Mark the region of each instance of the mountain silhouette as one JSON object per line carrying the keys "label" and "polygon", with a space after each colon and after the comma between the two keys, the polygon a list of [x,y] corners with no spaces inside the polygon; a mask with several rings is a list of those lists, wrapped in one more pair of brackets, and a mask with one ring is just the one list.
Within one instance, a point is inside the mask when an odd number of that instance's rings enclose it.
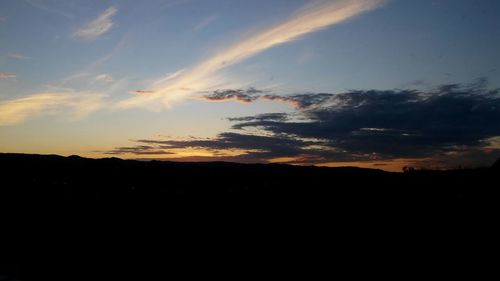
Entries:
{"label": "mountain silhouette", "polygon": [[496,170],[500,169],[500,159],[499,159],[492,165],[492,169],[496,169]]}
{"label": "mountain silhouette", "polygon": [[316,202],[315,207],[336,204],[344,205],[348,203],[372,205],[374,201],[392,204],[410,204],[414,202],[424,202],[440,205],[443,199],[460,204],[472,199],[465,195],[477,193],[471,186],[491,186],[490,179],[496,176],[495,172],[500,165],[498,160],[491,168],[449,170],[441,171],[408,169],[403,173],[393,173],[380,170],[351,167],[332,168],[308,166],[295,166],[279,164],[244,164],[224,162],[203,162],[183,163],[179,162],[123,160],[118,158],[90,159],[73,155],[68,157],[53,155],[5,154],[0,154],[0,168],[2,172],[2,184],[0,201],[5,204],[17,202],[31,206],[38,204],[42,201],[48,204],[114,204],[139,203],[151,206],[178,205],[233,205],[239,207],[256,203],[267,206],[290,205]]}
{"label": "mountain silhouette", "polygon": [[[77,156],[65,157],[54,155],[0,154],[1,185],[0,198],[2,237],[1,241],[0,279],[31,280],[139,280],[172,277],[173,272],[225,272],[230,268],[246,272],[249,268],[243,269],[251,255],[258,255],[258,260],[273,262],[271,257],[261,253],[279,247],[280,253],[290,258],[307,249],[329,249],[331,243],[335,242],[335,251],[348,255],[356,253],[353,248],[387,245],[388,241],[410,242],[417,248],[426,246],[443,230],[448,230],[442,241],[448,241],[450,254],[461,241],[457,235],[468,229],[475,231],[487,223],[497,204],[498,161],[490,168],[438,171],[409,169],[403,174],[351,167],[333,168],[271,164],[243,164],[222,162],[198,163],[123,160],[118,158],[90,159]],[[221,262],[214,257],[217,253],[226,256]],[[440,242],[441,248],[448,242]],[[405,233],[413,235],[410,239]]]}

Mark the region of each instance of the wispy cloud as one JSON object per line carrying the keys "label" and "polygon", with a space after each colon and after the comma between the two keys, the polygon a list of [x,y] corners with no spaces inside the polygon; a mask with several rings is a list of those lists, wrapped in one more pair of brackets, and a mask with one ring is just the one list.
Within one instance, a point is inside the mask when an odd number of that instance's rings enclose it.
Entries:
{"label": "wispy cloud", "polygon": [[45,1],[33,0],[25,0],[26,3],[30,5],[43,11],[59,15],[69,19],[75,18],[73,14],[66,11],[61,10],[48,5],[43,3]]}
{"label": "wispy cloud", "polygon": [[16,74],[12,73],[0,72],[0,80],[2,80],[15,79],[16,78]]}
{"label": "wispy cloud", "polygon": [[109,74],[106,73],[98,75],[94,78],[95,82],[107,83],[111,83],[114,82],[114,78]]}
{"label": "wispy cloud", "polygon": [[23,60],[27,60],[32,58],[18,53],[8,53],[7,56],[8,58],[12,59]]}
{"label": "wispy cloud", "polygon": [[82,27],[73,34],[77,38],[83,40],[94,40],[107,32],[112,28],[114,24],[111,18],[113,16],[117,13],[117,8],[113,6],[103,12],[96,18]]}
{"label": "wispy cloud", "polygon": [[116,107],[122,109],[136,107],[145,107],[158,110],[164,107],[168,107],[172,104],[202,90],[210,89],[224,80],[216,76],[217,72],[227,67],[240,62],[250,57],[275,46],[295,40],[309,33],[343,22],[363,13],[374,9],[382,5],[386,0],[340,0],[338,1],[316,1],[302,9],[290,19],[254,34],[192,67],[173,79],[153,84],[154,93],[147,95],[136,95],[118,103]]}
{"label": "wispy cloud", "polygon": [[195,31],[199,31],[203,29],[209,25],[216,20],[217,20],[218,17],[215,14],[204,19],[197,24],[193,29]]}
{"label": "wispy cloud", "polygon": [[17,124],[35,116],[46,114],[60,113],[69,110],[70,117],[76,119],[80,119],[101,108],[103,103],[103,95],[91,93],[75,92],[48,92],[46,93],[40,93],[25,97],[4,101],[0,101],[0,126]]}
{"label": "wispy cloud", "polygon": [[99,75],[99,72],[97,72],[100,66],[104,64],[119,52],[121,48],[125,45],[126,39],[122,38],[119,42],[117,42],[113,48],[102,56],[95,60],[91,62],[86,66],[82,68],[76,72],[69,75],[62,79],[60,87],[75,87],[72,85],[75,82],[82,80],[89,82],[89,78],[95,77]]}

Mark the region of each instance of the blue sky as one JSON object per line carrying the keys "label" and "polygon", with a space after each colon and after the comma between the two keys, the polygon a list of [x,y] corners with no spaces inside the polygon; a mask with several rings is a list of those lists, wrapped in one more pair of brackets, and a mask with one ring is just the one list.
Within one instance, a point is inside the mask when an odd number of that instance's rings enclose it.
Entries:
{"label": "blue sky", "polygon": [[[202,96],[217,90],[254,88],[277,95],[289,95],[301,93],[340,93],[350,90],[432,89],[443,84],[466,84],[480,78],[487,79],[489,88],[499,88],[500,44],[500,2],[493,0],[359,0],[319,1],[299,0],[245,1],[211,0],[87,1],[31,0],[5,0],[0,2],[0,110],[0,151],[75,154],[100,157],[115,147],[125,146],[140,138],[162,138],[214,137],[231,126],[228,117],[247,116],[273,112],[295,112],[295,108],[286,103],[258,100],[252,103],[228,102],[208,102]],[[133,153],[122,156],[136,158]]]}

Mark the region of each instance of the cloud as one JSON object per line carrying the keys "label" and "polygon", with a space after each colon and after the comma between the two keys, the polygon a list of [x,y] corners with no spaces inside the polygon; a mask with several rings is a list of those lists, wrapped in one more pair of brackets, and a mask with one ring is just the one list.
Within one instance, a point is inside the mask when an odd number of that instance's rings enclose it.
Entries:
{"label": "cloud", "polygon": [[231,132],[220,133],[217,138],[209,139],[172,140],[138,140],[139,143],[145,143],[150,145],[155,144],[168,151],[178,149],[208,149],[217,151],[232,150],[239,150],[252,153],[246,153],[245,158],[257,159],[261,160],[266,158],[280,156],[294,155],[300,152],[300,148],[304,142],[299,140],[295,140],[290,138],[274,136],[274,137],[244,134]]}
{"label": "cloud", "polygon": [[500,118],[500,101],[498,90],[488,91],[481,89],[463,87],[459,85],[449,85],[432,92],[420,92],[407,90],[397,91],[352,91],[332,96],[327,106],[320,99],[314,108],[302,108],[302,114],[307,118],[307,122],[280,122],[263,120],[236,124],[232,128],[239,129],[255,127],[263,128],[270,134],[289,135],[327,140],[328,145],[355,154],[376,154],[382,157],[423,157],[454,150],[462,146],[472,147],[481,146],[484,139],[500,135],[500,124],[491,121]]}
{"label": "cloud", "polygon": [[114,78],[109,74],[104,73],[104,74],[97,75],[94,79],[97,82],[107,83],[111,83],[114,82]]}
{"label": "cloud", "polygon": [[110,151],[105,152],[105,154],[118,155],[128,154],[141,155],[154,155],[171,154],[171,153],[161,150],[159,150],[151,146],[141,145],[137,145],[139,146],[125,147],[119,147],[114,149]]}
{"label": "cloud", "polygon": [[197,24],[193,29],[195,31],[199,31],[203,29],[209,25],[216,20],[217,20],[218,17],[215,14],[204,19]]}
{"label": "cloud", "polygon": [[245,90],[241,89],[233,89],[217,90],[210,94],[203,97],[209,101],[218,101],[235,100],[239,101],[243,103],[248,103],[253,101],[260,96],[256,95],[264,92],[262,90],[258,90],[254,88],[249,88]]}
{"label": "cloud", "polygon": [[270,95],[266,95],[259,97],[261,98],[274,101],[286,102],[289,103],[298,109],[303,109],[322,104],[332,99],[334,96],[333,94],[323,93],[309,93],[307,94],[298,94],[286,96]]}
{"label": "cloud", "polygon": [[295,94],[283,96],[282,95],[268,94],[263,95],[264,91],[253,89],[255,88],[248,88],[255,90],[250,94],[241,89],[233,89],[217,90],[207,95],[202,96],[209,101],[221,101],[219,102],[236,100],[248,103],[261,99],[280,102],[285,102],[290,104],[297,109],[303,109],[323,105],[329,102],[338,102],[339,100],[334,98],[335,94],[325,93],[317,93]]}
{"label": "cloud", "polygon": [[107,9],[103,12],[95,19],[85,25],[78,30],[73,34],[75,38],[83,40],[94,40],[107,32],[112,28],[114,24],[110,17],[115,15],[117,11],[116,7],[112,6]]}
{"label": "cloud", "polygon": [[12,73],[0,72],[0,80],[16,79],[15,78],[17,77],[16,74]]}
{"label": "cloud", "polygon": [[46,114],[60,113],[69,110],[72,118],[78,119],[82,118],[95,111],[101,108],[103,104],[103,96],[98,94],[77,92],[55,92],[53,93],[40,93],[21,98],[3,101],[0,101],[0,125],[13,125],[24,121],[35,116]]}
{"label": "cloud", "polygon": [[24,60],[31,59],[31,58],[18,53],[8,53],[7,56],[8,58],[20,60]]}
{"label": "cloud", "polygon": [[[230,149],[239,149],[247,152],[237,157],[241,159],[269,162],[284,161],[291,163],[325,164],[345,161],[349,162],[370,161],[378,166],[385,161],[402,162],[397,159],[410,159],[415,164],[437,167],[454,167],[459,164],[466,165],[490,165],[492,160],[500,156],[500,89],[487,89],[483,82],[467,85],[445,85],[429,91],[405,90],[354,90],[337,94],[319,94],[311,93],[291,96],[293,101],[300,105],[296,107],[298,111],[291,113],[272,113],[228,119],[235,122],[230,131],[221,133],[216,138],[208,139],[166,140],[139,140],[141,143],[158,146],[167,151],[184,148],[221,150]],[[296,115],[300,115],[302,119],[297,122]]]}
{"label": "cloud", "polygon": [[251,57],[268,49],[300,38],[305,35],[345,21],[381,6],[386,1],[382,0],[340,0],[338,1],[313,1],[294,15],[290,19],[249,36],[212,56],[188,69],[173,79],[159,83],[154,83],[151,88],[155,92],[149,95],[136,95],[118,103],[115,107],[122,109],[137,107],[144,107],[156,110],[166,107],[177,101],[182,100],[200,91],[204,91],[213,88],[225,80],[215,75],[221,70]]}
{"label": "cloud", "polygon": [[261,114],[254,116],[237,117],[227,118],[228,120],[233,122],[237,121],[240,122],[261,121],[285,121],[289,119],[289,114],[285,113],[268,113],[264,114]]}
{"label": "cloud", "polygon": [[66,11],[61,10],[45,4],[42,2],[46,2],[47,1],[29,0],[23,0],[30,5],[39,9],[43,11],[62,16],[69,19],[75,18],[73,14]]}

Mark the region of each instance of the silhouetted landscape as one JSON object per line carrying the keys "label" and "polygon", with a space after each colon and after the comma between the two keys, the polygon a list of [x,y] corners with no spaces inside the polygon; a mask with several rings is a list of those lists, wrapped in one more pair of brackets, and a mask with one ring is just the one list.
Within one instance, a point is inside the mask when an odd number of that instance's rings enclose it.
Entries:
{"label": "silhouetted landscape", "polygon": [[2,182],[1,197],[4,203],[35,204],[107,204],[144,203],[156,205],[199,204],[215,206],[219,204],[252,205],[259,203],[285,204],[296,205],[318,200],[335,203],[340,198],[344,205],[346,200],[373,202],[378,204],[399,202],[404,205],[420,202],[419,204],[452,204],[458,206],[474,202],[482,192],[487,191],[500,167],[500,160],[488,168],[444,170],[429,170],[408,168],[402,173],[387,172],[380,170],[351,167],[339,167],[335,168],[308,166],[296,166],[281,164],[244,164],[224,162],[203,162],[183,163],[179,162],[123,160],[118,158],[93,159],[76,156],[65,157],[54,155],[0,154],[0,160],[3,177]]}
{"label": "silhouetted landscape", "polygon": [[[8,262],[2,263],[2,271],[21,280],[62,279],[82,280],[103,269],[95,264],[104,264],[107,271],[128,275],[130,268],[141,266],[140,275],[145,268],[141,262],[127,260],[132,257],[142,260],[132,252],[151,242],[158,248],[164,241],[176,255],[188,250],[162,235],[173,235],[196,243],[206,243],[212,229],[244,229],[245,235],[256,235],[254,226],[272,229],[293,225],[319,236],[351,228],[352,235],[362,235],[365,228],[374,230],[385,226],[401,230],[409,227],[418,233],[422,225],[440,228],[450,226],[480,224],[493,210],[497,200],[497,186],[493,183],[498,179],[499,161],[489,168],[440,171],[407,169],[405,173],[391,173],[378,170],[355,168],[324,168],[270,164],[202,163],[187,163],[123,160],[117,158],[91,159],[76,156],[64,157],[52,155],[0,154],[2,176],[0,194],[4,230],[11,238],[2,247],[8,255]],[[117,259],[124,248],[105,257],[93,254],[92,261],[81,261],[81,252],[91,253],[95,246],[92,241],[97,238],[99,247],[110,243],[116,247],[122,237],[127,237],[125,260]],[[238,240],[238,235],[232,234],[228,237],[217,237],[226,241]],[[61,254],[49,257],[45,252],[58,252]],[[66,239],[70,239],[70,249],[65,248]],[[75,234],[83,240],[71,241]]]}

